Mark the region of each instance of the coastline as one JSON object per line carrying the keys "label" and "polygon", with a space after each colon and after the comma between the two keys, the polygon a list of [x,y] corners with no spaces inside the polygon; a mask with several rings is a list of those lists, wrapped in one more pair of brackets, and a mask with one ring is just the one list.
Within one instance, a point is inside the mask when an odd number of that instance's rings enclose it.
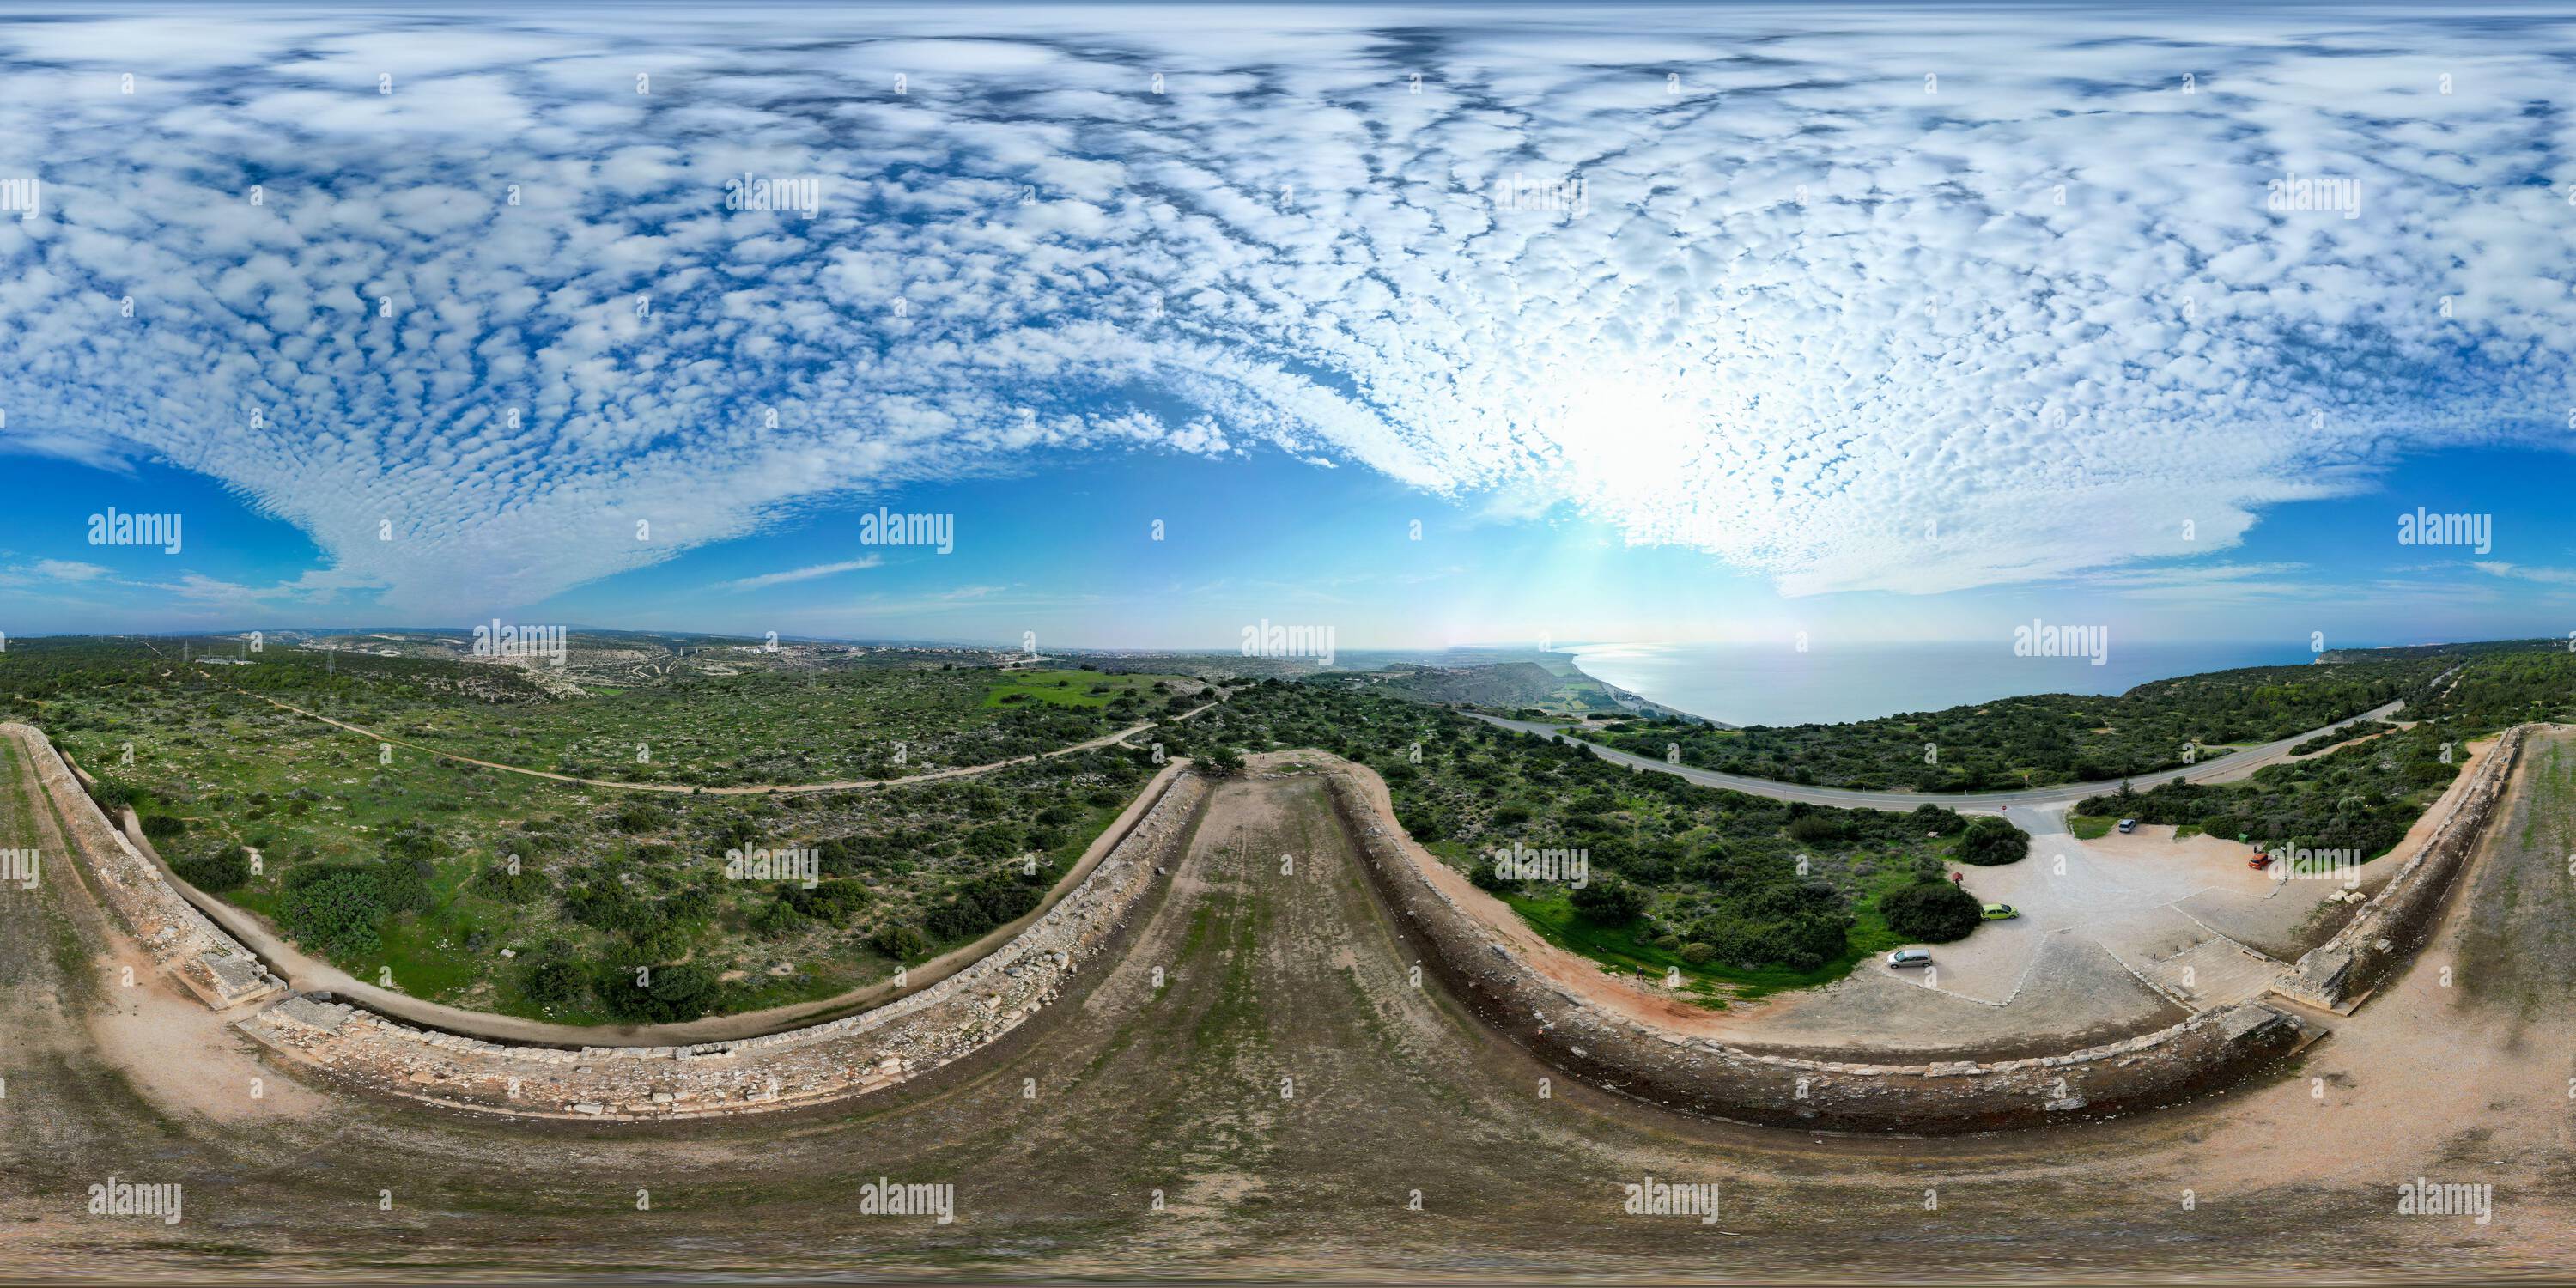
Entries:
{"label": "coastline", "polygon": [[[2115,696],[2146,684],[2248,668],[2317,664],[2324,659],[2300,655],[2296,661],[2270,659],[2267,650],[2240,642],[2222,642],[2206,648],[2163,643],[2129,651],[2109,673],[2121,681],[2116,688],[2075,683],[2016,685],[2007,677],[1982,677],[1983,666],[1961,665],[1982,657],[1974,640],[1886,646],[1854,655],[1817,652],[1804,665],[1784,670],[1742,666],[1746,659],[1779,657],[1745,645],[1600,641],[1557,647],[1574,673],[1596,684],[1629,710],[1722,729],[1850,724],[2012,698],[2061,693]],[[1606,677],[1604,661],[1624,654],[1650,659],[1646,671],[1661,666],[1722,681],[1727,670],[1742,669],[1726,690],[1756,707],[1796,700],[1797,690],[1813,687],[1818,701],[1849,694],[1862,679],[1915,694],[1928,679],[1936,690],[1917,700],[1891,698],[1860,712],[1804,710],[1771,713],[1760,719],[1717,716],[1719,693],[1698,696],[1663,683],[1664,697],[1651,696],[1633,673],[1623,682]],[[1888,662],[1910,662],[1931,672],[1911,677],[1892,674]],[[1936,691],[1955,677],[1977,686],[1947,694]],[[2050,679],[2089,678],[2079,664],[2071,671],[2046,673]],[[1709,651],[1707,663],[1695,665],[1686,655],[1693,650]]]}

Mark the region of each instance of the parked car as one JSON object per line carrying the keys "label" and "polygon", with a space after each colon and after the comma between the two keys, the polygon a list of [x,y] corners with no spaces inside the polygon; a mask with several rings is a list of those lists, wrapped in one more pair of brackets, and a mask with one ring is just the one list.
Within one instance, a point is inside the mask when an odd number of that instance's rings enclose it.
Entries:
{"label": "parked car", "polygon": [[1982,919],[1988,921],[2015,919],[2019,916],[2018,911],[2009,904],[1995,903],[1987,903],[1982,906]]}
{"label": "parked car", "polygon": [[2133,833],[2136,826],[2136,820],[2132,818],[2125,818],[2118,821],[2117,830],[2121,833]]}
{"label": "parked car", "polygon": [[2274,861],[2273,856],[2267,853],[2258,852],[2249,859],[2249,867],[2258,870],[2267,869]]}
{"label": "parked car", "polygon": [[1895,950],[1887,955],[1887,964],[1892,968],[1899,968],[1931,965],[1932,958],[1928,950],[1916,948]]}

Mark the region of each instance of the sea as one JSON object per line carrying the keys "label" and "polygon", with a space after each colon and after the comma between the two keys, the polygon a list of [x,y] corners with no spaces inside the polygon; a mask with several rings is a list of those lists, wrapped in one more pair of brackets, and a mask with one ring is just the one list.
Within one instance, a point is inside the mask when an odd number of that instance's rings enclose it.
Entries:
{"label": "sea", "polygon": [[1803,654],[1785,645],[1604,643],[1563,646],[1583,671],[1602,682],[1681,711],[1736,726],[1844,722],[1947,708],[1996,698],[2047,693],[2117,694],[2146,681],[2241,667],[2308,664],[2314,656],[2299,643],[2185,642],[2116,645],[2100,667],[2085,658],[2015,657],[2009,640],[1992,643],[1838,646],[1813,645]]}

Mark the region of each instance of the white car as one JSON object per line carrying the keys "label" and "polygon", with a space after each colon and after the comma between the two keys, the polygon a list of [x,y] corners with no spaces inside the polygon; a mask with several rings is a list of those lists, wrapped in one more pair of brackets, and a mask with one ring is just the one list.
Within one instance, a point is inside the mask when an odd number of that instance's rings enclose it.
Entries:
{"label": "white car", "polygon": [[1929,966],[1933,960],[1928,950],[1917,948],[1908,948],[1890,952],[1886,957],[1887,964],[1891,969],[1919,966]]}

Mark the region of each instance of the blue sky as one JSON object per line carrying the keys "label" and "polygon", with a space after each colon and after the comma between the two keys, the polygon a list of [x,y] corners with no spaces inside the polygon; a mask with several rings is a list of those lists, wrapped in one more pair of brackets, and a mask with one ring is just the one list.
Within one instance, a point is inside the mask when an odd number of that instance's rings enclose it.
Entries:
{"label": "blue sky", "polygon": [[[2308,637],[2340,644],[2563,632],[2576,612],[2576,554],[2562,500],[2576,424],[2575,153],[2564,124],[2576,22],[2362,9],[2132,16],[2080,5],[1922,8],[1360,9],[1165,7],[819,8],[369,14],[210,6],[1,26],[0,337],[0,632],[531,621],[1101,647],[1225,647],[1258,619],[1335,625],[1344,648],[1582,640],[1983,639],[2031,617],[2109,623],[2132,639]],[[856,519],[874,508],[954,517],[954,552],[862,544]],[[88,543],[88,517],[108,509],[183,517],[181,553]],[[2416,507],[2488,517],[2490,550],[2398,544],[2394,517]]]}
{"label": "blue sky", "polygon": [[[528,605],[488,604],[451,613],[401,614],[360,593],[308,605],[248,596],[244,588],[294,583],[320,554],[292,523],[260,517],[198,475],[145,464],[127,473],[37,457],[10,462],[28,497],[12,522],[0,603],[33,634],[59,630],[466,624],[489,616],[617,627],[1016,644],[1029,631],[1046,647],[1229,647],[1244,622],[1333,623],[1345,647],[1422,647],[1610,640],[1766,642],[1794,635],[1878,642],[1993,639],[2027,619],[2112,622],[2126,640],[2300,640],[2324,631],[2331,646],[2560,634],[2575,609],[2576,518],[2563,502],[2567,463],[2556,452],[2484,449],[2413,459],[2363,495],[2279,506],[2232,549],[2044,582],[1917,595],[1885,590],[1784,597],[1771,583],[1682,548],[1627,544],[1616,531],[1558,507],[1534,510],[1494,497],[1458,500],[1427,496],[1367,471],[1319,466],[1269,452],[1231,461],[1156,454],[1032,463],[1028,473],[921,484],[863,503],[814,507],[755,536],[710,545]],[[147,504],[184,513],[182,552],[87,545],[88,517],[112,506],[133,513]],[[2399,545],[2398,517],[2416,510],[2492,515],[2491,549]],[[860,520],[880,509],[953,516],[953,551],[865,544]]]}

